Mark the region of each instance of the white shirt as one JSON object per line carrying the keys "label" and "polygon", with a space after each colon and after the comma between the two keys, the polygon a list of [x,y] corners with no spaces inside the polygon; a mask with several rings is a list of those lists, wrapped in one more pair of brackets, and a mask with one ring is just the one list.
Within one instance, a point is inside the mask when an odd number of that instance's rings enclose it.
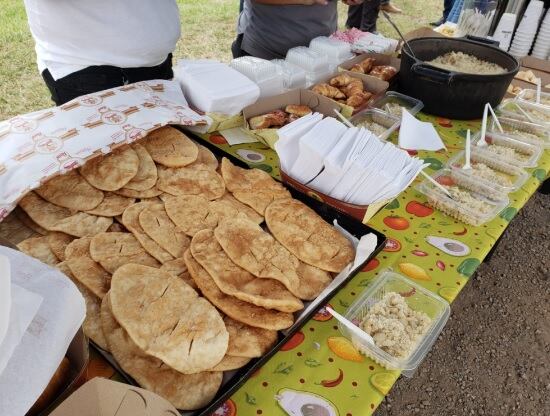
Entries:
{"label": "white shirt", "polygon": [[155,66],[163,62],[174,49],[180,35],[180,27],[179,10],[175,0],[25,0],[29,26],[36,43],[37,64],[40,72],[47,68],[55,80],[92,65],[110,65],[123,68]]}

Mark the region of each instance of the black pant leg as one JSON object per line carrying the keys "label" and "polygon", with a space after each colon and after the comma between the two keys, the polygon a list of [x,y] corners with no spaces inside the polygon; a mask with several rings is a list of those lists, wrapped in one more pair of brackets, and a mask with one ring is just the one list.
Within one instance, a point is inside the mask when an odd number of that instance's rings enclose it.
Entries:
{"label": "black pant leg", "polygon": [[232,43],[231,48],[233,58],[236,58],[246,56],[250,56],[250,54],[243,50],[241,46],[242,46],[242,42],[243,40],[244,34],[239,34],[234,42]]}
{"label": "black pant leg", "polygon": [[362,13],[362,18],[361,23],[360,30],[367,32],[376,32],[376,25],[379,12],[380,0],[365,0],[363,4]]}
{"label": "black pant leg", "polygon": [[363,6],[361,3],[360,5],[350,6],[348,8],[348,17],[346,23],[346,27],[349,28],[355,28],[360,29],[361,25],[363,10]]}

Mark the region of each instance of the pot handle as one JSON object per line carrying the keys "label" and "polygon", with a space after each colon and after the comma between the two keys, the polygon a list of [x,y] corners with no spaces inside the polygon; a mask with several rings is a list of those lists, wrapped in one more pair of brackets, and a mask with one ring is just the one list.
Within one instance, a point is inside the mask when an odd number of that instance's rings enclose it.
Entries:
{"label": "pot handle", "polygon": [[497,47],[499,46],[499,41],[493,40],[486,38],[471,35],[467,35],[464,39],[472,41],[477,43],[484,44]]}
{"label": "pot handle", "polygon": [[454,77],[454,76],[450,71],[443,69],[431,66],[421,63],[416,63],[411,66],[411,71],[416,74],[427,78],[431,81],[443,84],[447,84],[450,85]]}

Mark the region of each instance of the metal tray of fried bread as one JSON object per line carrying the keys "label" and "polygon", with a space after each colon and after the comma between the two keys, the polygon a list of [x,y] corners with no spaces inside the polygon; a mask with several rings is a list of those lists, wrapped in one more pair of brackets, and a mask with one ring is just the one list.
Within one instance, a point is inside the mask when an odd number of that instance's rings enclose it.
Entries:
{"label": "metal tray of fried bread", "polygon": [[[182,411],[181,414],[187,416],[210,416],[261,367],[297,332],[334,296],[362,269],[367,262],[378,254],[385,247],[386,236],[354,218],[340,212],[322,202],[288,187],[292,197],[302,202],[311,208],[326,221],[332,225],[335,219],[339,226],[355,237],[360,238],[364,235],[372,233],[376,236],[377,242],[376,248],[367,259],[351,271],[342,283],[320,297],[312,301],[316,306],[303,315],[289,328],[278,333],[278,341],[267,353],[260,357],[253,359],[246,365],[239,369],[224,373],[223,382],[215,397],[208,406],[202,409],[193,411]],[[202,140],[194,137],[187,132],[185,133],[202,145],[209,148],[218,158],[225,157],[238,167],[249,168],[247,164],[233,156]],[[125,374],[116,361],[110,354],[91,342],[99,352],[121,375],[129,384],[138,385],[129,375]],[[295,312],[296,319],[304,311]]]}

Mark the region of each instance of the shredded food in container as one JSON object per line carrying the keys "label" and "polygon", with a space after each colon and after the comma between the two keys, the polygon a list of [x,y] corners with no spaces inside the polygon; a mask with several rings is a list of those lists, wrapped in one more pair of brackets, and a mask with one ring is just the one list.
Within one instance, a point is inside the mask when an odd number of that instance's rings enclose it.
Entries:
{"label": "shredded food in container", "polygon": [[452,51],[443,55],[439,56],[432,60],[425,62],[433,66],[451,71],[471,74],[486,75],[493,75],[505,73],[505,69],[498,65],[478,58],[472,55],[461,52],[456,52]]}

